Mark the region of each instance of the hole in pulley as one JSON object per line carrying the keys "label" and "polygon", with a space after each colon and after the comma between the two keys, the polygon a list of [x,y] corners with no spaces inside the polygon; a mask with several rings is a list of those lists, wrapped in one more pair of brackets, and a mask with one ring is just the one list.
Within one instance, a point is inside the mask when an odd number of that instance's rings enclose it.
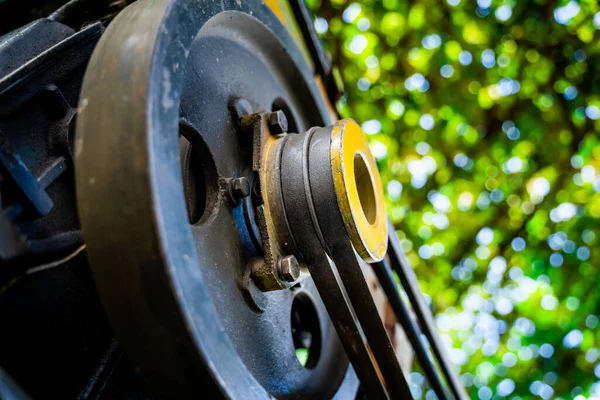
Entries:
{"label": "hole in pulley", "polygon": [[[179,148],[184,193],[189,223],[196,224],[209,221],[216,211],[218,201],[218,181],[216,167],[211,154],[200,134],[189,125],[182,123],[180,125]],[[194,142],[193,144],[188,138]]]}
{"label": "hole in pulley", "polygon": [[321,348],[321,333],[318,315],[314,304],[310,296],[305,292],[298,292],[294,298],[292,303],[291,318],[291,331],[297,359],[305,368],[312,369],[317,365],[320,356]]}
{"label": "hole in pulley", "polygon": [[360,202],[363,212],[368,222],[372,225],[376,222],[377,214],[377,207],[376,200],[372,178],[365,160],[361,153],[356,153],[354,157],[354,170],[355,180]]}

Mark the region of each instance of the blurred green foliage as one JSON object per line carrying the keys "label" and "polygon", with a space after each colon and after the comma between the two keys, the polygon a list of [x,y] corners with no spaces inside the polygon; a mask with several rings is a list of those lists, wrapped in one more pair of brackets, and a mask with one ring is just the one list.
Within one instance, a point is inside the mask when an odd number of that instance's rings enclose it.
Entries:
{"label": "blurred green foliage", "polygon": [[[367,133],[387,189],[388,210],[402,244],[420,279],[421,289],[431,297],[437,323],[471,396],[486,400],[494,398],[600,398],[600,154],[600,6],[597,0],[566,1],[462,0],[308,0],[316,16],[315,24],[343,77],[346,95],[337,106],[343,116],[355,118]],[[416,396],[429,399],[434,395],[418,372],[411,373],[411,386]]]}

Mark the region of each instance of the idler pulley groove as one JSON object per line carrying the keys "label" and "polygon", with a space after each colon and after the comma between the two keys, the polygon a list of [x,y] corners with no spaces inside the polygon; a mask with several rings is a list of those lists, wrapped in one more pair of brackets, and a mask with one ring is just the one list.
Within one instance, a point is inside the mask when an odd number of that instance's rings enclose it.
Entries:
{"label": "idler pulley groove", "polygon": [[[350,119],[340,121],[332,126],[321,128],[313,128],[289,140],[284,147],[281,161],[282,165],[281,186],[289,188],[283,192],[288,215],[298,209],[288,205],[287,199],[304,194],[308,199],[307,205],[314,230],[323,248],[329,252],[330,245],[324,238],[317,214],[322,213],[325,224],[336,232],[336,236],[332,240],[350,239],[355,251],[367,262],[381,261],[387,249],[387,228],[383,190],[376,164],[364,135],[356,123]],[[299,226],[291,228],[302,231],[309,221],[298,221]],[[296,178],[301,179],[302,187],[295,185],[301,182],[294,182]]]}

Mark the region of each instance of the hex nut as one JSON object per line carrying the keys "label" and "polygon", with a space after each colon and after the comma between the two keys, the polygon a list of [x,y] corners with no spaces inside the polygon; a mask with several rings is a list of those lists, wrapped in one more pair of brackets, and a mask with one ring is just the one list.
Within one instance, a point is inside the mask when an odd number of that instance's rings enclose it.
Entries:
{"label": "hex nut", "polygon": [[236,178],[231,180],[231,193],[234,199],[238,200],[242,198],[246,197],[250,195],[250,185],[248,179],[245,177]]}
{"label": "hex nut", "polygon": [[295,282],[300,276],[300,267],[298,261],[295,256],[291,255],[282,258],[279,263],[279,273],[282,279],[289,283]]}
{"label": "hex nut", "polygon": [[268,123],[270,131],[274,135],[278,135],[287,132],[288,128],[288,122],[286,117],[283,111],[279,110],[280,111],[271,112],[268,116]]}

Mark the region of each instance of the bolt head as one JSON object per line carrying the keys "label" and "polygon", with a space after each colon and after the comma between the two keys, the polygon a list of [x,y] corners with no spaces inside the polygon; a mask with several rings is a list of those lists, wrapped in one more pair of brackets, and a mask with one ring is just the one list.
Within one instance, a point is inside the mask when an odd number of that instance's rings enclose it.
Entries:
{"label": "bolt head", "polygon": [[231,191],[234,197],[238,199],[246,197],[250,195],[250,185],[248,179],[245,177],[239,177],[241,178],[236,178],[231,181]]}
{"label": "bolt head", "polygon": [[295,256],[291,255],[284,257],[280,260],[279,267],[280,276],[287,282],[292,283],[296,281],[300,276],[300,267],[298,261]]}
{"label": "bolt head", "polygon": [[278,135],[287,132],[288,128],[288,122],[286,117],[282,110],[271,112],[268,116],[268,122],[270,130],[273,135]]}

